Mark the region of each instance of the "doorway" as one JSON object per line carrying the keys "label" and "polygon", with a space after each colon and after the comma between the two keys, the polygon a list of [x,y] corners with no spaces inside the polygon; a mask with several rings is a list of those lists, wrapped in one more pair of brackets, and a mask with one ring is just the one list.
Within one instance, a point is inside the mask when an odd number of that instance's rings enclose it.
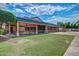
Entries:
{"label": "doorway", "polygon": [[12,33],[13,34],[14,33],[13,28],[12,26],[10,29],[11,34]]}

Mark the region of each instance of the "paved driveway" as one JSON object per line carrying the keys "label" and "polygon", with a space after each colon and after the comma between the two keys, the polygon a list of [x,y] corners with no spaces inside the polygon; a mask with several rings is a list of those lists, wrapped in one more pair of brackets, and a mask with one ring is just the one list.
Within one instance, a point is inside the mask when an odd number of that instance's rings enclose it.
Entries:
{"label": "paved driveway", "polygon": [[79,35],[79,32],[56,32],[54,33],[50,33],[53,34],[59,34],[64,35],[62,34],[69,35]]}
{"label": "paved driveway", "polygon": [[53,34],[59,34],[63,35],[61,34],[68,35],[75,35],[75,37],[71,43],[69,47],[66,51],[64,55],[65,56],[79,56],[79,32],[58,32],[54,33],[50,33]]}

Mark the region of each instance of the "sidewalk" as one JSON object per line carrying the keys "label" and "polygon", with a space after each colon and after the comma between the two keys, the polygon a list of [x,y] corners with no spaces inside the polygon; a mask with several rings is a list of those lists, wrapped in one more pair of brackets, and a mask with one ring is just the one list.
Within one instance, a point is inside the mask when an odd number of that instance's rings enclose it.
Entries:
{"label": "sidewalk", "polygon": [[73,40],[71,44],[65,53],[64,56],[79,56],[79,36],[76,36],[74,40]]}

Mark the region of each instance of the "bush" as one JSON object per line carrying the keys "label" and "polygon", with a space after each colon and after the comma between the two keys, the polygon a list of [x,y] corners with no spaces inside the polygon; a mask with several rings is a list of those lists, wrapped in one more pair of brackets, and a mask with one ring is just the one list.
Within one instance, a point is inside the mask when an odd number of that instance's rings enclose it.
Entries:
{"label": "bush", "polygon": [[16,38],[18,36],[14,35],[9,36],[12,38]]}
{"label": "bush", "polygon": [[0,29],[0,35],[3,35],[7,33],[7,30],[3,29]]}

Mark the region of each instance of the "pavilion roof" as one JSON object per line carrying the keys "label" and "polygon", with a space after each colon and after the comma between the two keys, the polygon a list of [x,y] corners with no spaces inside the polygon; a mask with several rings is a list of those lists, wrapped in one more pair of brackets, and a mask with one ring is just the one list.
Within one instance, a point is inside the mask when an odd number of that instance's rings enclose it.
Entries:
{"label": "pavilion roof", "polygon": [[17,21],[26,22],[26,23],[37,24],[42,25],[46,25],[54,27],[59,27],[57,25],[45,22],[41,21],[42,22],[37,21],[27,18],[25,18],[17,17]]}

